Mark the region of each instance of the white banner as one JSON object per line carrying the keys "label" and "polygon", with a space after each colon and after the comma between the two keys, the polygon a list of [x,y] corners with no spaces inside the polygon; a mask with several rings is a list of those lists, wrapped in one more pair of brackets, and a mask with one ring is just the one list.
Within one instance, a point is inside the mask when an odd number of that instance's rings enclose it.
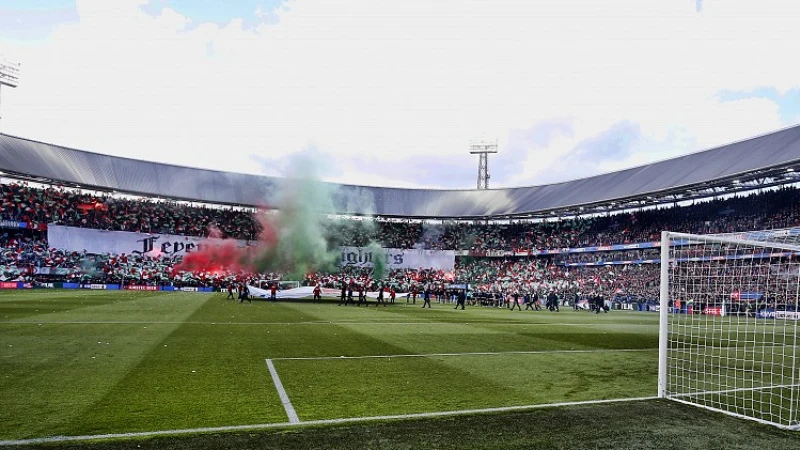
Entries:
{"label": "white banner", "polygon": [[[81,252],[85,250],[91,254],[111,253],[116,254],[135,254],[156,257],[172,257],[181,256],[206,246],[218,244],[223,240],[188,236],[165,234],[152,234],[116,231],[110,231],[54,225],[48,226],[48,240],[50,248],[55,248]],[[417,249],[407,250],[390,248],[383,249],[387,269],[409,269],[430,268],[453,271],[456,251],[425,250]],[[372,250],[366,247],[341,247],[341,266],[373,267],[374,257]],[[237,247],[244,248],[255,243],[236,239]]]}
{"label": "white banner", "polygon": [[[383,248],[387,269],[409,269],[430,268],[453,271],[455,262],[455,251],[412,249],[408,250],[389,248]],[[373,251],[366,247],[342,247],[340,266],[373,267],[375,259],[378,255],[373,255]]]}
{"label": "white banner", "polygon": [[775,311],[774,315],[775,319],[790,320],[800,320],[800,312],[790,311]]}
{"label": "white banner", "polygon": [[[81,252],[85,250],[91,254],[113,253],[118,254],[124,253],[128,255],[134,254],[158,257],[167,256],[172,257],[184,255],[208,245],[213,245],[223,240],[205,238],[194,236],[187,236],[164,234],[152,234],[117,231],[108,231],[55,225],[49,224],[48,229],[48,243],[51,248],[55,248]],[[237,246],[242,247],[248,246],[248,242],[243,240],[237,240]]]}
{"label": "white banner", "polygon": [[[308,286],[296,288],[276,291],[276,299],[296,299],[313,297],[314,286]],[[271,294],[269,290],[259,288],[250,284],[248,287],[252,297],[259,298],[270,298]],[[322,288],[320,296],[328,298],[340,298],[340,289],[332,289]],[[377,292],[365,292],[366,297],[376,299],[380,293]],[[391,297],[388,289],[384,291],[384,299],[388,301]],[[396,298],[405,297],[409,293],[396,293]],[[358,302],[358,293],[354,290],[354,300]]]}

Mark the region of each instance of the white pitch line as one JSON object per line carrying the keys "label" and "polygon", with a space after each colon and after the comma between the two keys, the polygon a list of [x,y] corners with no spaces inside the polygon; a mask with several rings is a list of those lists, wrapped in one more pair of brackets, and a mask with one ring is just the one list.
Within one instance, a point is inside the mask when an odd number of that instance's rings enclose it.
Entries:
{"label": "white pitch line", "polygon": [[512,355],[516,354],[523,355],[529,354],[533,355],[542,354],[562,354],[585,353],[605,353],[628,352],[642,352],[657,351],[659,348],[645,348],[641,349],[596,349],[574,350],[523,351],[489,352],[440,353],[426,354],[404,354],[382,355],[350,356],[333,356],[311,357],[284,357],[272,358],[272,360],[342,360],[373,359],[408,358],[443,357],[474,356],[491,356]]}
{"label": "white pitch line", "polygon": [[285,390],[274,366],[271,359],[266,359],[266,363],[272,377],[275,386],[278,392],[279,396],[287,414],[290,424],[299,424],[300,421],[294,408]]}
{"label": "white pitch line", "polygon": [[758,391],[774,389],[782,389],[798,387],[800,384],[786,384],[784,385],[778,385],[754,387],[747,387],[723,390],[711,391],[703,391],[691,393],[672,394],[667,396],[668,399],[675,399],[687,397],[703,397],[709,395],[713,395],[742,392],[753,391]]}
{"label": "white pitch line", "polygon": [[115,433],[96,435],[70,436],[60,436],[19,440],[0,440],[0,446],[43,444],[61,442],[100,440],[155,437],[155,436],[226,432],[233,431],[247,431],[264,430],[276,428],[294,428],[312,426],[391,420],[415,419],[505,412],[522,411],[547,408],[630,402],[651,401],[659,398],[655,396],[645,397],[582,401],[545,404],[528,405],[462,410],[379,416],[356,417],[348,418],[315,420],[293,423],[284,422],[280,423],[211,427],[143,432]]}

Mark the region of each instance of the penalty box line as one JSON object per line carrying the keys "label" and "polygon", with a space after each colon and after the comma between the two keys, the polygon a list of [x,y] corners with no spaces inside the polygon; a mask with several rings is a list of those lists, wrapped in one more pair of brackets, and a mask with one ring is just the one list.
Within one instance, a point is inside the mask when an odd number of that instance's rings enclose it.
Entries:
{"label": "penalty box line", "polygon": [[278,393],[287,415],[290,424],[299,424],[300,421],[287,393],[284,388],[277,372],[271,359],[265,359],[266,363],[274,384]]}
{"label": "penalty box line", "polygon": [[[406,358],[445,357],[470,356],[488,356],[511,355],[517,354],[522,355],[528,354],[589,353],[632,352],[646,352],[658,350],[657,348],[650,348],[646,349],[593,350],[534,351],[488,352],[452,353],[418,354],[380,355],[356,356],[322,357],[294,357],[265,359],[266,364],[271,375],[273,382],[290,423],[294,425],[309,422],[301,422],[272,361],[293,361],[303,360],[307,361],[322,360],[338,360],[347,359],[352,360],[375,359]],[[474,410],[479,413],[482,410]]]}
{"label": "penalty box line", "polygon": [[489,408],[418,413],[378,416],[357,417],[334,419],[327,419],[298,422],[294,423],[288,422],[264,424],[242,425],[154,431],[75,436],[59,436],[18,440],[0,440],[0,446],[11,446],[83,441],[118,439],[143,438],[162,436],[241,431],[252,431],[282,428],[294,428],[310,426],[343,424],[376,421],[422,419],[428,418],[523,411],[548,408],[578,406],[648,401],[657,400],[658,396],[581,401],[544,404],[524,405]]}
{"label": "penalty box line", "polygon": [[285,357],[271,358],[272,361],[293,361],[316,360],[347,360],[370,359],[411,358],[446,357],[471,356],[491,356],[514,355],[535,355],[558,354],[606,353],[631,352],[646,352],[657,351],[659,348],[645,348],[641,349],[595,349],[573,350],[558,350],[524,351],[490,352],[439,353],[425,354],[404,354],[382,355],[348,356],[331,356],[309,357]]}

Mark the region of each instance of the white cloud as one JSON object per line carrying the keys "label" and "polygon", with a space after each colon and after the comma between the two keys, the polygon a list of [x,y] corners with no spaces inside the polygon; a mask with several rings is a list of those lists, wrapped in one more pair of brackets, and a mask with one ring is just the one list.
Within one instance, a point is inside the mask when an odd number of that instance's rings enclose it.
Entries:
{"label": "white cloud", "polygon": [[[477,136],[497,136],[503,148],[512,130],[527,129],[541,121],[564,116],[572,120],[574,134],[556,136],[545,149],[534,149],[520,161],[521,172],[513,174],[493,173],[492,186],[535,183],[561,172],[566,178],[585,169],[605,171],[721,144],[783,126],[775,104],[766,100],[719,101],[717,92],[771,86],[782,92],[797,86],[800,3],[791,1],[706,1],[698,14],[695,3],[651,0],[557,0],[536,2],[518,0],[406,1],[399,2],[306,0],[290,2],[277,23],[246,31],[238,20],[223,27],[213,24],[190,24],[190,19],[169,9],[152,18],[139,9],[146,0],[78,0],[80,24],[62,26],[42,45],[3,43],[24,62],[21,87],[4,96],[4,132],[101,152],[197,166],[258,173],[262,168],[249,155],[278,159],[311,145],[344,161],[364,161],[379,172],[359,173],[358,164],[338,164],[327,179],[389,185],[440,184],[415,181],[409,163],[432,155],[466,159],[469,140]],[[579,143],[625,121],[638,125],[647,146],[628,157],[587,168],[558,169],[558,161]],[[214,46],[213,58],[206,55],[209,42]]]}

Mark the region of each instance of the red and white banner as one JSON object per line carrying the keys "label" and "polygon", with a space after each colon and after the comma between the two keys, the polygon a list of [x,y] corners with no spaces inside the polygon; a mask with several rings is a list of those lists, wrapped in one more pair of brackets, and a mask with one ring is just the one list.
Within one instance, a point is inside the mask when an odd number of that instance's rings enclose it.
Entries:
{"label": "red and white banner", "polygon": [[[171,257],[182,256],[206,246],[219,245],[223,240],[189,236],[162,234],[152,234],[116,231],[109,231],[54,225],[50,225],[48,229],[49,247],[93,254],[135,254],[156,257]],[[430,268],[453,271],[455,262],[455,251],[382,248],[387,268],[407,269]],[[373,267],[374,257],[372,249],[365,247],[341,247],[341,266]],[[245,248],[256,243],[235,239],[238,247]],[[506,253],[499,250],[499,254]]]}
{"label": "red and white banner", "polygon": [[[152,234],[117,231],[108,231],[56,225],[51,224],[48,229],[48,243],[51,248],[55,248],[81,252],[85,250],[91,254],[101,254],[106,253],[131,255],[136,254],[157,257],[169,256],[170,257],[181,256],[206,246],[218,245],[223,240],[198,237],[166,234]],[[249,242],[242,240],[236,240],[238,247],[247,247]]]}

